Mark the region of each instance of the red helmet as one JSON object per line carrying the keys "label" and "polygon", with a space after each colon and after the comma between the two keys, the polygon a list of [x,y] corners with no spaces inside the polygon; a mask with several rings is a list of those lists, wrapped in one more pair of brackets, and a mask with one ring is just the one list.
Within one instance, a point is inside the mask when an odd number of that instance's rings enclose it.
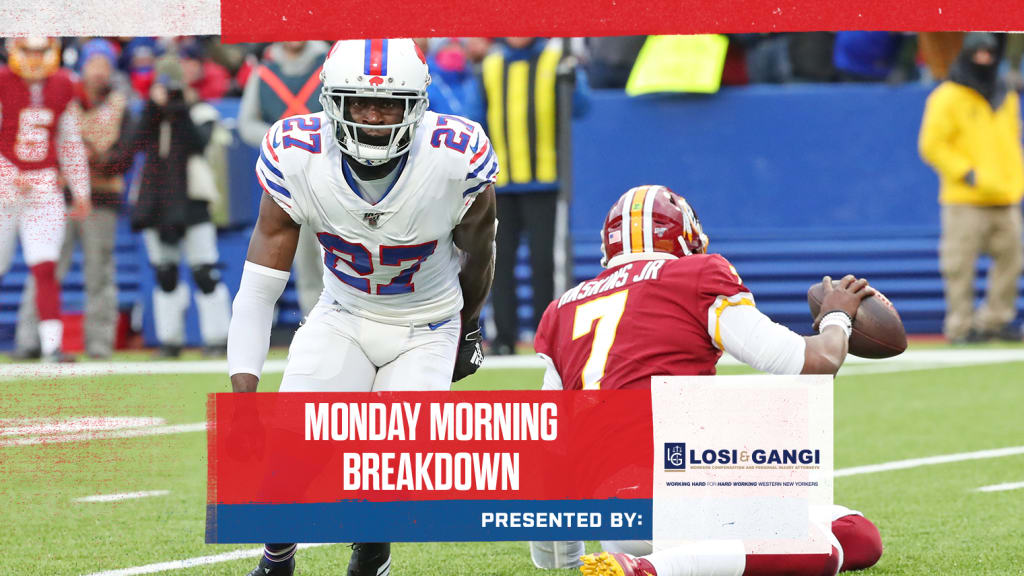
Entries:
{"label": "red helmet", "polygon": [[680,257],[692,254],[703,254],[707,252],[708,240],[695,213],[685,199],[664,186],[651,185],[632,188],[620,197],[608,213],[602,231],[602,266],[607,266],[608,261],[621,254],[659,252],[671,254]]}

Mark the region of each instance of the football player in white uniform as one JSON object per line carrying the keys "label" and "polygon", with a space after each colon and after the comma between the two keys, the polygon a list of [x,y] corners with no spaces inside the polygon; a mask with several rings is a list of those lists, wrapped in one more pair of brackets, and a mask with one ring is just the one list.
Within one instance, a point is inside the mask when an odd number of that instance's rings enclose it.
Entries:
{"label": "football player in white uniform", "polygon": [[[286,118],[271,126],[261,146],[256,172],[265,192],[251,240],[229,330],[228,361],[233,391],[255,392],[267,352],[274,305],[285,287],[301,226],[311,226],[322,247],[325,291],[292,340],[280,391],[448,390],[452,382],[473,373],[482,362],[479,315],[492,281],[496,219],[493,187],[499,164],[481,125],[465,118],[427,112],[429,76],[424,56],[409,38],[338,41],[328,53],[321,76],[323,112]],[[355,544],[348,576],[387,576],[390,564],[389,544]],[[295,544],[268,544],[259,567],[251,573],[263,576],[293,573]]]}

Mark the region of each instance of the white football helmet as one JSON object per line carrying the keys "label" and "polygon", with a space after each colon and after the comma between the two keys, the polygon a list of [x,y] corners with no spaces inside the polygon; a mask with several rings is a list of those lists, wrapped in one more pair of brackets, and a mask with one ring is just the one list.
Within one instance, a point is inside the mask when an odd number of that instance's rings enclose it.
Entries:
{"label": "white football helmet", "polygon": [[[320,102],[328,118],[332,121],[336,138],[343,152],[362,164],[380,165],[409,151],[416,126],[423,116],[428,106],[427,88],[430,78],[424,55],[411,39],[338,40],[327,55],[320,77],[322,84]],[[367,125],[354,122],[348,112],[346,97],[396,98],[404,100],[404,118],[399,124]],[[387,145],[368,142],[366,133],[360,135],[360,128],[391,129]]]}

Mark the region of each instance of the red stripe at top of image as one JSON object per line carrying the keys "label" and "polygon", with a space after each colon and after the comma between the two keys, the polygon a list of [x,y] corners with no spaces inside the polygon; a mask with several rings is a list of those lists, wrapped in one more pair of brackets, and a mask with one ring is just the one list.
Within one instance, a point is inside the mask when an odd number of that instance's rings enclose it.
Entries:
{"label": "red stripe at top of image", "polygon": [[306,0],[298,10],[293,4],[264,0],[221,0],[221,31],[225,42],[303,40],[326,38],[506,36],[568,37],[649,34],[722,33],[848,30],[938,31],[943,30],[1024,30],[1024,10],[1020,10],[1019,0],[993,0],[984,4],[966,0],[910,0],[901,3],[873,0],[822,3],[815,0],[746,0],[742,2],[679,0],[565,0],[556,4],[540,0],[519,0],[513,3],[458,3],[453,0],[432,0],[395,6],[386,19],[368,3],[355,3],[350,10],[338,11],[335,3],[325,0]]}

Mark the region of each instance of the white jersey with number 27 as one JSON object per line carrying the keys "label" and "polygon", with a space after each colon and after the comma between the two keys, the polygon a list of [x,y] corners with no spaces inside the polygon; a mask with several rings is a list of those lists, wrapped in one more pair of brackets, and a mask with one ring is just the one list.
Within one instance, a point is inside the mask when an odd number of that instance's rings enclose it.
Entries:
{"label": "white jersey with number 27", "polygon": [[312,228],[320,244],[325,265],[324,288],[337,303],[354,314],[384,323],[418,325],[447,319],[460,312],[463,302],[458,277],[460,269],[459,251],[453,242],[453,232],[479,193],[496,180],[498,160],[480,124],[461,117],[427,112],[418,125],[409,152],[401,159],[396,180],[377,204],[364,199],[335,139],[331,123],[322,112],[282,119],[271,127],[261,145],[255,173],[263,189],[298,224]]}

